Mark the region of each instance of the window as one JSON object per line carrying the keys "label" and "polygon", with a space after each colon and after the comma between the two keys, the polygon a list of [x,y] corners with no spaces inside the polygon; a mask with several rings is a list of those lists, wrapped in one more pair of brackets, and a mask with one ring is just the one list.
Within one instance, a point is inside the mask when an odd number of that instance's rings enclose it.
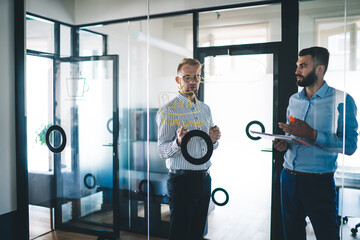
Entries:
{"label": "window", "polygon": [[46,20],[28,15],[27,14],[26,21],[26,41],[27,49],[50,53],[54,53],[54,23]]}
{"label": "window", "polygon": [[71,27],[66,26],[64,25],[60,25],[60,56],[63,57],[67,57],[71,56]]}
{"label": "window", "polygon": [[281,5],[272,5],[270,6],[262,6],[247,8],[236,9],[217,11],[207,12],[199,14],[199,46],[201,47],[218,46],[244,44],[270,42],[277,41],[281,41]]}
{"label": "window", "polygon": [[99,34],[86,30],[80,30],[79,32],[80,52],[80,56],[88,56],[99,55],[103,55],[104,50],[103,41],[103,36]]}

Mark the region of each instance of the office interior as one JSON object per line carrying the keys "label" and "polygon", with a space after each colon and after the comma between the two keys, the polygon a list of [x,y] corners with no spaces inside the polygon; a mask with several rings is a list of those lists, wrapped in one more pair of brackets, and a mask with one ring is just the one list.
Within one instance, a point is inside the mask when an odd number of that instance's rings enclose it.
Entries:
{"label": "office interior", "polygon": [[[210,204],[204,238],[213,240],[254,239],[283,239],[279,176],[282,169],[283,155],[273,149],[271,140],[255,138],[249,130],[278,134],[284,134],[276,123],[285,121],[289,96],[301,90],[296,84],[294,73],[299,50],[313,46],[326,47],[330,53],[330,60],[325,79],[328,84],[351,95],[360,107],[360,2],[356,0],[278,0],[268,1],[224,0],[220,1],[180,0],[97,1],[93,0],[0,0],[1,49],[0,68],[3,75],[0,91],[1,127],[0,212],[1,239],[41,239],[54,231],[60,231],[85,234],[100,239],[122,239],[123,234],[134,233],[145,239],[167,239],[169,227],[169,211],[166,184],[168,173],[165,163],[157,154],[157,127],[155,116],[160,106],[177,94],[178,86],[175,81],[177,65],[183,57],[194,57],[202,63],[202,81],[197,98],[211,107],[214,123],[222,129],[222,137],[219,148],[213,152],[211,170],[213,195]],[[352,156],[339,153],[335,177],[339,200],[340,239],[360,239],[356,226],[360,221],[360,153],[358,149]],[[308,219],[307,239],[316,239]]]}

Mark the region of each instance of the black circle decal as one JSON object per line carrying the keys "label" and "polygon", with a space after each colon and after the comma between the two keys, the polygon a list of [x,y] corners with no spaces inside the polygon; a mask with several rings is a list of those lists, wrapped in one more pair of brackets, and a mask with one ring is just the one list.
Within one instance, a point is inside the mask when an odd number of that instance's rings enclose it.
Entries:
{"label": "black circle decal", "polygon": [[265,132],[265,128],[263,124],[259,121],[251,121],[246,127],[246,134],[249,138],[253,140],[258,140],[262,138],[260,137],[255,137],[250,134],[249,130],[252,125],[255,124],[259,125],[261,128],[261,132],[265,133],[263,132]]}
{"label": "black circle decal", "polygon": [[[65,148],[66,144],[66,136],[65,132],[60,126],[56,125],[52,125],[47,131],[46,134],[46,138],[45,138],[47,146],[48,146],[49,150],[55,153],[60,153]],[[55,148],[51,145],[50,140],[50,135],[53,130],[59,131],[62,137],[62,144],[57,148]]]}
{"label": "black circle decal", "polygon": [[[84,185],[89,189],[93,189],[96,185],[96,180],[94,175],[90,173],[89,173],[85,175],[84,178]],[[93,184],[91,185],[88,183],[87,178],[92,178],[93,182]]]}
{"label": "black circle decal", "polygon": [[[144,179],[140,181],[138,186],[139,190],[140,193],[144,194],[146,193],[145,189],[145,185],[146,183],[147,185],[148,181],[147,179]],[[152,182],[150,180],[149,185],[149,194],[152,194],[153,192],[153,188],[154,190]]]}
{"label": "black circle decal", "polygon": [[113,131],[110,126],[112,126],[110,124],[112,123],[113,119],[114,118],[110,118],[107,122],[107,130],[111,133],[113,133]]}
{"label": "black circle decal", "polygon": [[[187,161],[195,165],[200,165],[206,163],[210,158],[213,152],[213,143],[209,135],[203,131],[199,130],[192,130],[185,134],[185,135],[182,140],[181,146],[181,150],[184,157]],[[194,158],[188,153],[187,146],[188,141],[195,136],[197,136],[203,138],[207,145],[207,152],[203,157],[199,158]]]}
{"label": "black circle decal", "polygon": [[[215,204],[219,206],[223,206],[227,204],[229,200],[229,195],[225,189],[221,188],[217,188],[213,190],[212,195],[212,200],[214,203]],[[217,202],[215,199],[215,193],[219,191],[221,191],[225,194],[226,198],[224,202],[222,203]]]}

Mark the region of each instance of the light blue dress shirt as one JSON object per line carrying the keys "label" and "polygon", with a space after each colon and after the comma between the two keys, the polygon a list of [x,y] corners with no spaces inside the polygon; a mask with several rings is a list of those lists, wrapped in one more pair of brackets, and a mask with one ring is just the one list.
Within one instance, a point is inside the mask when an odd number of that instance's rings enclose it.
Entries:
{"label": "light blue dress shirt", "polygon": [[[314,146],[308,146],[291,142],[287,151],[284,157],[284,167],[301,172],[316,173],[320,173],[335,172],[337,167],[336,159],[337,160],[338,153],[343,153],[344,121],[344,92],[338,90],[331,87],[325,82],[322,87],[318,90],[310,100],[305,96],[305,89],[291,96],[287,110],[287,120],[290,115],[306,122],[314,129],[317,130],[317,137],[314,143],[304,138],[294,137],[308,142]],[[344,152],[347,156],[353,154],[357,148],[358,124],[356,119],[357,109],[356,105],[353,99],[350,95],[346,94],[345,135],[345,145]]]}

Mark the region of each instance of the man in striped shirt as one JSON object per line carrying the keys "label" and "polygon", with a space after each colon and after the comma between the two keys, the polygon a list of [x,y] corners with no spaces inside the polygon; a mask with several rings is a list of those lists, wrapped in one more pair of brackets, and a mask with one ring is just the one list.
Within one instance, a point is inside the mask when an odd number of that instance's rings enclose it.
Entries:
{"label": "man in striped shirt", "polygon": [[[208,133],[213,144],[215,150],[218,146],[218,141],[221,135],[220,129],[213,124],[210,108],[204,103],[200,101],[196,98],[200,83],[201,75],[201,65],[198,60],[190,58],[185,58],[180,63],[177,70],[178,75],[175,79],[179,86],[179,94],[173,99],[160,108],[157,114],[158,134],[158,153],[162,159],[166,160],[166,165],[169,170],[169,177],[167,185],[168,189],[170,213],[170,228],[169,239],[174,240],[201,240],[203,237],[211,192],[211,178],[209,174],[210,160],[202,164],[193,164],[187,161],[184,157],[180,147],[183,139],[186,133],[192,130],[200,130]],[[187,147],[188,154],[196,159],[200,159],[207,153],[207,146],[204,140],[198,137],[194,137],[189,140]]]}

